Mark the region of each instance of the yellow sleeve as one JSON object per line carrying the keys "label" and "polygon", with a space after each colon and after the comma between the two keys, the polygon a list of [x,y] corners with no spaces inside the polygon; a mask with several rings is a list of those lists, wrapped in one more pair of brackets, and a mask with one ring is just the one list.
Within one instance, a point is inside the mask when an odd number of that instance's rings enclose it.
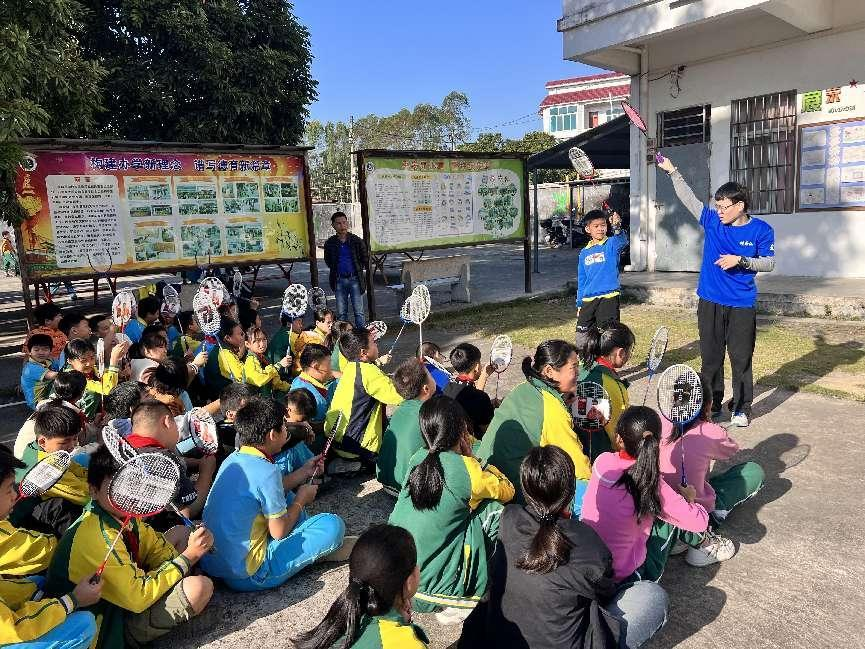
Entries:
{"label": "yellow sleeve", "polygon": [[297,337],[292,347],[293,363],[293,368],[296,373],[300,373],[302,370],[300,363],[300,357],[304,347],[309,343],[316,340],[306,331],[302,331]]}
{"label": "yellow sleeve", "polygon": [[155,530],[147,524],[139,524],[138,529],[140,546],[139,549],[140,558],[142,563],[152,569],[158,568],[159,566],[176,558],[179,554],[174,546],[165,538],[163,534]]}
{"label": "yellow sleeve", "polygon": [[107,395],[118,385],[118,370],[109,366],[105,371],[100,379],[88,379],[86,385],[86,391],[92,392],[98,394]]}
{"label": "yellow sleeve", "polygon": [[2,520],[0,524],[0,574],[14,576],[22,576],[38,574],[46,570],[57,546],[57,540],[54,536],[14,527],[8,520]]}
{"label": "yellow sleeve", "polygon": [[412,626],[400,624],[395,621],[381,618],[378,622],[378,627],[382,649],[426,649],[428,645],[419,639]]}
{"label": "yellow sleeve", "polygon": [[221,375],[225,378],[237,382],[244,382],[245,368],[244,363],[238,359],[236,355],[229,350],[223,348],[219,348],[218,358],[218,362]]}
{"label": "yellow sleeve", "polygon": [[[122,539],[120,539],[109,557],[102,575],[103,588],[102,595],[103,599],[125,610],[138,614],[154,604],[185,576],[189,569],[189,563],[181,556],[166,561],[147,571],[140,568],[132,559]],[[98,516],[90,515],[80,524],[72,546],[68,577],[74,584],[93,574],[104,558],[105,553],[121,530],[110,527],[105,527]],[[147,529],[147,525],[139,525],[140,551],[142,556],[152,561],[167,553],[164,549],[148,547],[153,540],[142,528]]]}
{"label": "yellow sleeve", "polygon": [[543,419],[540,446],[554,445],[558,446],[570,456],[575,466],[575,477],[580,480],[588,480],[591,476],[591,463],[585,454],[581,443],[573,428],[571,416],[564,406],[553,396],[543,391]]}
{"label": "yellow sleeve", "polygon": [[390,405],[399,405],[404,399],[398,393],[392,380],[376,366],[370,363],[365,363],[360,366],[366,370],[362,370],[362,377],[367,393],[373,398],[380,402]]}
{"label": "yellow sleeve", "polygon": [[[61,478],[53,487],[46,492],[44,497],[60,497],[82,507],[91,500],[87,478],[87,469],[73,461]],[[39,460],[47,454],[40,451],[39,456]]]}
{"label": "yellow sleeve", "polygon": [[515,494],[515,489],[512,483],[494,465],[488,465],[484,470],[476,458],[463,456],[463,460],[467,470],[471,485],[471,495],[469,503],[470,509],[474,510],[483,500],[492,499],[505,503],[511,501]]}
{"label": "yellow sleeve", "polygon": [[604,372],[602,379],[602,383],[610,398],[610,418],[604,428],[610,440],[612,447],[615,448],[616,430],[617,422],[624,411],[629,405],[629,397],[627,389],[621,381]]}
{"label": "yellow sleeve", "polygon": [[245,368],[245,383],[250,384],[256,387],[261,387],[270,383],[273,379],[273,375],[263,368],[259,360],[254,354],[248,353],[244,364]]}
{"label": "yellow sleeve", "polygon": [[38,602],[30,601],[24,601],[13,610],[7,603],[4,597],[0,596],[0,645],[32,641],[44,635],[65,621],[66,617],[74,608],[72,599],[68,594],[59,599],[44,599]]}

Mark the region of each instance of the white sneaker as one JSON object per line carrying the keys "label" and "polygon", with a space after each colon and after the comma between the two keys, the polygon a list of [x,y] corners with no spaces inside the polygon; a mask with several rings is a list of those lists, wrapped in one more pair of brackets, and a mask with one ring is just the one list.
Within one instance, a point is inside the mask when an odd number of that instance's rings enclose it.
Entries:
{"label": "white sneaker", "polygon": [[731,418],[730,423],[732,426],[745,427],[749,427],[749,421],[748,417],[745,413],[737,412]]}
{"label": "white sneaker", "polygon": [[670,552],[670,556],[678,555],[683,553],[690,548],[687,544],[681,541],[677,541],[676,543]]}
{"label": "white sneaker", "polygon": [[720,536],[712,532],[707,532],[706,537],[699,548],[689,548],[685,559],[688,564],[692,566],[701,567],[724,561],[731,558],[736,554],[736,550],[735,546],[731,540]]}
{"label": "white sneaker", "polygon": [[447,607],[440,612],[435,614],[435,618],[438,623],[443,626],[462,624],[472,611],[470,608],[465,608]]}

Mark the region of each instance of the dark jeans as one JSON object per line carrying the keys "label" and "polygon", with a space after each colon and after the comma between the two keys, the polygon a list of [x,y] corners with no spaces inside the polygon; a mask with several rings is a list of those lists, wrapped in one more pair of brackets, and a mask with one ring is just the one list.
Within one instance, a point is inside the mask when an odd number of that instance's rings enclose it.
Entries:
{"label": "dark jeans", "polygon": [[744,413],[750,417],[753,394],[752,358],[755,346],[756,328],[756,309],[723,306],[700,298],[697,311],[702,363],[701,379],[711,388],[714,412],[720,412],[723,403],[724,387],[724,363],[725,353],[729,353],[730,362],[732,370],[732,396],[731,411]]}
{"label": "dark jeans", "polygon": [[337,319],[350,322],[348,309],[350,300],[352,306],[354,323],[357,328],[364,328],[366,324],[363,302],[363,296],[361,292],[360,279],[356,276],[351,278],[343,278],[341,277],[337,279],[335,295],[337,308]]}

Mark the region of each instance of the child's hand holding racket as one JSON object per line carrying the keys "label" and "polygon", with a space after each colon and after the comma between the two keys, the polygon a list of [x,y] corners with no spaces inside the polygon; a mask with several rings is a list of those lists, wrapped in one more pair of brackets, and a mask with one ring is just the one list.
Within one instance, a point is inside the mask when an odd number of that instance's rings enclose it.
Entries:
{"label": "child's hand holding racket", "polygon": [[284,357],[279,361],[279,365],[284,368],[290,367],[293,361],[293,357],[290,350],[287,350]]}
{"label": "child's hand holding racket", "polygon": [[112,347],[110,355],[110,365],[114,367],[118,367],[121,361],[126,355],[129,349],[129,344],[126,340],[119,342]]}
{"label": "child's hand holding racket", "polygon": [[213,545],[214,541],[212,533],[206,528],[202,526],[197,526],[190,534],[188,540],[186,549],[182,553],[192,564],[197,563],[204,555],[208,553]]}
{"label": "child's hand holding racket", "polygon": [[676,168],[672,162],[668,157],[662,157],[661,161],[657,161],[657,166],[664,171],[669,174],[676,170]]}
{"label": "child's hand holding racket", "polygon": [[296,491],[294,501],[304,507],[311,505],[315,500],[319,487],[317,484],[312,484],[306,483],[299,486]]}
{"label": "child's hand holding racket", "polygon": [[205,367],[208,359],[208,353],[202,348],[195,356],[192,362],[192,364],[199,368]]}
{"label": "child's hand holding racket", "polygon": [[693,504],[696,498],[696,490],[694,486],[690,485],[677,486],[677,490],[682,497],[689,503]]}
{"label": "child's hand holding racket", "polygon": [[91,575],[78,583],[71,593],[77,602],[79,608],[84,608],[95,604],[101,599],[102,583],[95,575]]}

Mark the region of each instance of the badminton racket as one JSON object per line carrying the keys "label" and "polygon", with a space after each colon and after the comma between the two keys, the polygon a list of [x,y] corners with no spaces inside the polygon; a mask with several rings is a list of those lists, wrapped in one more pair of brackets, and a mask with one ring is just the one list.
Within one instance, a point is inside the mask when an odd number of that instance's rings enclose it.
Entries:
{"label": "badminton racket", "polygon": [[671,366],[664,371],[659,378],[658,389],[658,404],[660,413],[669,421],[678,428],[678,436],[681,441],[681,484],[684,488],[687,484],[685,470],[685,448],[684,427],[698,417],[702,410],[703,403],[702,388],[700,377],[694,369],[684,364],[677,364]]}
{"label": "badminton racket", "polygon": [[113,259],[109,248],[102,252],[94,252],[91,258],[91,253],[87,253],[88,262],[95,274],[95,279],[97,283],[100,278],[105,278],[113,295],[116,295],[116,292],[110,281],[110,272],[113,266]]}
{"label": "badminton racket", "polygon": [[646,363],[648,371],[648,380],[642,405],[645,405],[653,376],[660,366],[668,343],[668,336],[669,332],[667,327],[661,326],[656,331],[653,336],[650,346]]}
{"label": "badminton racket", "polygon": [[[641,115],[639,113],[627,100],[621,100],[621,106],[623,110],[628,117],[632,124],[640,130],[644,136],[647,136],[647,126]],[[658,152],[655,152],[655,161],[660,164],[666,159]]]}
{"label": "badminton racket", "polygon": [[103,338],[98,338],[96,345],[96,374],[100,379],[103,375],[105,370],[105,343]]}
{"label": "badminton racket", "polygon": [[410,297],[410,303],[408,313],[410,322],[418,325],[419,331],[419,352],[422,348],[423,342],[422,325],[429,315],[431,306],[431,300],[428,288],[423,284],[419,284],[414,288]]}
{"label": "badminton racket", "polygon": [[102,562],[98,567],[91,582],[98,582],[115,547],[132,518],[142,519],[158,514],[171,502],[177,490],[180,477],[180,470],[176,463],[162,453],[145,453],[137,456],[123,465],[113,477],[109,486],[108,497],[111,505],[123,515],[124,519]]}
{"label": "badminton racket", "polygon": [[602,385],[589,381],[578,382],[575,391],[575,398],[572,405],[572,413],[576,426],[586,432],[589,443],[589,449],[588,458],[592,458],[592,441],[594,433],[602,429],[604,425],[610,418],[611,413],[610,398],[608,393]]}
{"label": "badminton racket", "polygon": [[201,451],[206,455],[215,455],[219,448],[215,421],[209,413],[200,408],[196,408],[189,412],[177,418],[180,440],[176,446],[177,452],[184,456],[197,449]]}
{"label": "badminton racket", "polygon": [[[102,439],[103,443],[116,462],[121,466],[141,455],[135,448],[125,440],[125,435],[119,431],[117,427],[121,425],[119,422],[126,422],[128,429],[127,433],[132,431],[128,420],[111,420],[102,430]],[[166,506],[170,509],[179,517],[185,526],[194,529],[197,527],[195,523],[181,513],[179,509],[173,502],[169,502]]]}
{"label": "badminton racket", "polygon": [[128,291],[121,291],[115,295],[112,304],[112,321],[115,326],[119,328],[121,332],[125,332],[125,327],[131,319],[137,316],[137,303],[133,294]]}
{"label": "badminton racket", "polygon": [[309,307],[314,311],[327,308],[327,297],[325,291],[319,287],[312,287],[308,294]]}
{"label": "badminton racket", "polygon": [[308,307],[308,291],[302,284],[291,284],[285,290],[283,295],[282,310],[285,313],[292,319],[298,318],[304,316]]}
{"label": "badminton racket", "polygon": [[243,278],[242,274],[239,270],[235,270],[232,280],[232,293],[235,298],[240,297],[242,291],[243,285]]}
{"label": "badminton racket", "polygon": [[495,368],[496,380],[495,398],[498,399],[499,377],[510,365],[512,358],[513,346],[510,337],[506,335],[499,335],[493,341],[490,354],[490,363]]}
{"label": "badminton racket", "polygon": [[61,479],[71,462],[71,456],[68,452],[60,450],[46,455],[25,473],[18,485],[18,495],[15,502],[25,498],[40,496],[48,491]]}
{"label": "badminton racket", "polygon": [[406,325],[410,323],[409,313],[411,294],[404,302],[400,309],[399,317],[402,323],[401,327],[388,352],[388,356],[392,354],[400,337],[405,329]]}
{"label": "badminton racket", "polygon": [[577,147],[571,147],[568,151],[568,156],[571,164],[577,173],[578,177],[582,180],[588,180],[594,178],[597,174],[593,165],[587,154],[581,149]]}
{"label": "badminton racket", "polygon": [[215,308],[220,307],[226,299],[228,292],[221,280],[216,277],[210,276],[201,280],[200,287],[198,292],[209,296]]}
{"label": "badminton racket", "polygon": [[[208,293],[201,289],[195,295],[193,301],[193,312],[202,331],[207,335],[215,339],[221,354],[222,348],[220,337],[221,317],[217,305],[212,298],[220,291],[215,291]],[[237,381],[230,364],[226,363],[233,383]]]}
{"label": "badminton racket", "polygon": [[388,328],[386,323],[382,321],[373,321],[368,323],[366,327],[371,336],[373,341],[377,341],[384,337],[387,332]]}
{"label": "badminton racket", "polygon": [[311,484],[317,476],[319,468],[323,469],[326,457],[339,430],[344,416],[342,412],[338,412],[337,416],[332,426],[328,437],[324,446],[319,460],[314,468],[313,473],[307,484]]}

